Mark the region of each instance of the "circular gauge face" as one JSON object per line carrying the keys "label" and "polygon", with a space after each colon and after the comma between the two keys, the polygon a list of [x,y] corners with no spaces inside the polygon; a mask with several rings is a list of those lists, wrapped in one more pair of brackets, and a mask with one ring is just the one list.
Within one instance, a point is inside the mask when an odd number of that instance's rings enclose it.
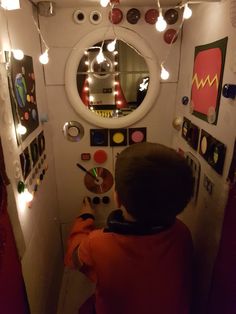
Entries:
{"label": "circular gauge face", "polygon": [[75,121],[69,121],[71,122],[66,122],[64,126],[63,127],[63,131],[64,135],[69,141],[78,142],[83,138],[84,134],[84,129],[82,125],[79,122]]}
{"label": "circular gauge face", "polygon": [[91,192],[97,194],[101,194],[105,193],[110,190],[113,185],[113,177],[109,170],[105,168],[101,167],[95,167],[87,171],[91,174],[86,173],[85,177],[84,178],[84,183],[87,189]]}
{"label": "circular gauge face", "polygon": [[202,154],[205,154],[207,150],[207,138],[204,136],[203,135],[201,142],[201,150]]}

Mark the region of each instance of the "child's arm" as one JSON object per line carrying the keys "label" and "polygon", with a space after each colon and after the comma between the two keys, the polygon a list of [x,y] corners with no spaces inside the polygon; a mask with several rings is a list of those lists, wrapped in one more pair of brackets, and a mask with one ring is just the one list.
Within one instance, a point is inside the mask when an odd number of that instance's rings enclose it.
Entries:
{"label": "child's arm", "polygon": [[82,265],[78,258],[78,249],[82,241],[86,239],[91,231],[94,230],[94,210],[92,209],[88,198],[84,198],[83,204],[82,208],[80,212],[80,216],[76,219],[71,229],[67,244],[67,249],[64,260],[65,265],[71,268],[81,268]]}

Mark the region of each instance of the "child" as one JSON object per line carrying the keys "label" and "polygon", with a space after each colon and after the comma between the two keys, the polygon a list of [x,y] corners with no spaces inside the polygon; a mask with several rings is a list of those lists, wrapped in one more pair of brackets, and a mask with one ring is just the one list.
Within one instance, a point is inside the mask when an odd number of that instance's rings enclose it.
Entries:
{"label": "child", "polygon": [[190,232],[180,220],[176,219],[176,215],[183,211],[193,194],[193,180],[191,171],[184,158],[171,149],[159,144],[145,142],[132,145],[121,152],[118,156],[115,169],[115,199],[117,206],[123,208],[114,211],[109,215],[106,228],[94,231],[94,212],[87,198],[85,198],[81,214],[76,220],[72,229],[68,242],[68,248],[64,263],[70,267],[77,267],[96,284],[96,299],[95,304],[96,314],[188,314],[190,310],[192,242]]}

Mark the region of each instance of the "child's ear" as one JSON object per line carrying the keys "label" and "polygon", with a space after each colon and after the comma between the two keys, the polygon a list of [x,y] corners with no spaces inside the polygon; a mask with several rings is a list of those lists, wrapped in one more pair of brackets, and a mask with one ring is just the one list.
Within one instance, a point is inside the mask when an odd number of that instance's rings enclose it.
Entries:
{"label": "child's ear", "polygon": [[119,195],[115,189],[114,191],[113,194],[114,192],[114,197],[115,205],[119,208],[120,208],[122,204],[120,199]]}

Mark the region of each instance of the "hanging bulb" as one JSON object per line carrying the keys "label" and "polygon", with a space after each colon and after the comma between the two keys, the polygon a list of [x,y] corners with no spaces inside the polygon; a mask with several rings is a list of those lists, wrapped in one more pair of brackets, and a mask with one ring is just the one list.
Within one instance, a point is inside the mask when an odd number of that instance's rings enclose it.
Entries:
{"label": "hanging bulb", "polygon": [[169,72],[165,69],[163,65],[161,65],[161,79],[166,80],[169,78]]}
{"label": "hanging bulb", "polygon": [[46,51],[42,54],[40,55],[39,60],[41,64],[47,64],[49,62],[48,49],[46,49]]}
{"label": "hanging bulb", "polygon": [[187,2],[184,6],[183,18],[185,19],[189,19],[192,15],[192,10],[189,8]]}
{"label": "hanging bulb", "polygon": [[27,188],[26,187],[23,193],[23,197],[26,203],[28,203],[32,201],[33,199],[33,194],[29,192]]}
{"label": "hanging bulb", "polygon": [[113,52],[115,51],[116,39],[115,39],[107,45],[107,47],[108,51]]}
{"label": "hanging bulb", "polygon": [[103,7],[107,7],[107,5],[108,5],[110,1],[108,0],[100,0],[100,5]]}
{"label": "hanging bulb", "polygon": [[13,49],[12,51],[13,55],[16,60],[22,60],[24,58],[24,54],[22,50],[18,49]]}
{"label": "hanging bulb", "polygon": [[18,124],[16,129],[18,134],[21,135],[22,135],[26,134],[27,130],[28,129],[21,124]]}
{"label": "hanging bulb", "polygon": [[0,3],[1,7],[7,10],[13,10],[20,9],[20,1],[18,0],[1,0]]}
{"label": "hanging bulb", "polygon": [[167,24],[163,17],[161,7],[159,10],[159,15],[155,26],[156,26],[157,31],[161,32],[165,30],[167,26]]}
{"label": "hanging bulb", "polygon": [[100,50],[96,58],[98,64],[99,64],[106,60],[103,53],[102,48],[100,48]]}

